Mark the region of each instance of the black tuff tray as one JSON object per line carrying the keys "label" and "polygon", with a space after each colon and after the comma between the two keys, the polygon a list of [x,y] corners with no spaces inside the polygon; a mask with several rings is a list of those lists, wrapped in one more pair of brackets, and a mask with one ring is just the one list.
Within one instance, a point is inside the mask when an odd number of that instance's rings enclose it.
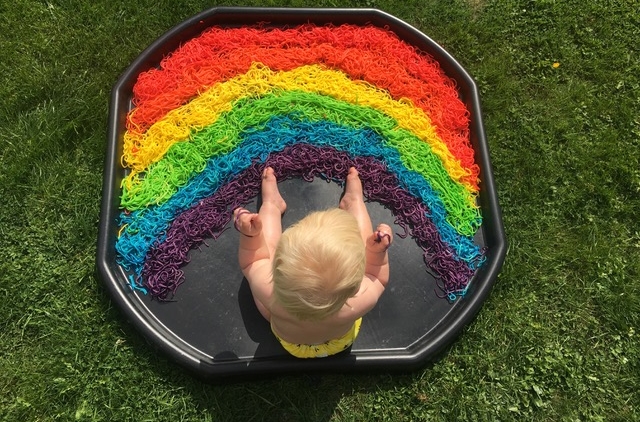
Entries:
{"label": "black tuff tray", "polygon": [[[97,253],[98,272],[114,302],[142,335],[163,353],[201,378],[212,380],[233,377],[316,371],[349,371],[379,369],[412,369],[423,365],[457,337],[463,327],[470,322],[487,298],[505,257],[506,241],[481,116],[479,95],[474,81],[454,58],[427,36],[399,19],[379,10],[365,9],[232,8],[212,8],[192,17],[167,32],[144,51],[126,70],[113,88],[109,116],[107,157],[105,161],[103,195]],[[231,27],[258,24],[281,27],[307,23],[372,25],[389,28],[402,39],[434,57],[448,76],[456,80],[460,96],[471,113],[470,131],[477,162],[481,169],[479,203],[484,222],[475,237],[478,244],[486,248],[486,261],[473,277],[467,295],[452,303],[437,296],[435,280],[427,273],[421,250],[411,238],[403,239],[397,236],[390,251],[391,275],[388,287],[378,304],[364,319],[360,334],[349,352],[323,359],[297,359],[288,355],[270,332],[269,325],[255,308],[248,285],[237,265],[238,234],[232,230],[192,251],[190,263],[183,267],[186,280],[179,288],[174,302],[162,303],[131,289],[124,270],[116,263],[115,245],[118,229],[120,184],[126,170],[121,166],[122,142],[127,114],[131,108],[132,88],[139,74],[157,65],[164,56],[211,26]],[[313,210],[337,205],[342,190],[338,185],[317,179],[313,183],[292,179],[280,183],[279,188],[289,207],[282,220],[284,228]],[[367,205],[374,224],[385,221],[398,231],[392,212],[370,201]],[[257,205],[257,197],[250,209]]]}

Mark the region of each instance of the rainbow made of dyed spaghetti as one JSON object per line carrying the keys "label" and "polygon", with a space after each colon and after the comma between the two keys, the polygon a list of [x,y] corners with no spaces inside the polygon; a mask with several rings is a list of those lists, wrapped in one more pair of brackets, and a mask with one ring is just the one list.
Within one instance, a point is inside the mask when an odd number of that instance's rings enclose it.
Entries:
{"label": "rainbow made of dyed spaghetti", "polygon": [[355,166],[360,173],[366,198],[380,203],[395,213],[396,221],[424,251],[425,269],[436,278],[438,287],[450,301],[465,293],[473,273],[484,261],[483,251],[472,240],[482,222],[477,204],[479,167],[474,163],[474,152],[469,140],[469,112],[459,98],[454,82],[445,75],[435,60],[402,41],[391,31],[369,26],[302,26],[284,29],[258,27],[212,28],[186,43],[163,60],[158,68],[141,73],[133,89],[133,109],[128,116],[122,163],[129,171],[122,183],[120,229],[116,246],[119,264],[129,273],[131,286],[163,301],[171,297],[185,278],[181,268],[188,260],[189,251],[210,237],[216,239],[230,222],[232,210],[248,203],[259,193],[262,169],[271,165],[279,179],[300,178],[310,181],[317,177],[343,184],[350,166]]}

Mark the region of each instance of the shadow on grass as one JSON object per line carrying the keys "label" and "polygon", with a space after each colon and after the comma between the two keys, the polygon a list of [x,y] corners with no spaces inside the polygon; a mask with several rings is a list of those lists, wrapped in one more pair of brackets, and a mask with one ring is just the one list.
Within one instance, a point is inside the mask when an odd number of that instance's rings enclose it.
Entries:
{"label": "shadow on grass", "polygon": [[[378,406],[388,408],[390,398],[402,396],[405,401],[407,396],[420,401],[419,394],[414,391],[416,379],[423,371],[433,367],[434,363],[429,363],[414,371],[390,371],[383,368],[377,371],[346,373],[291,373],[273,376],[248,377],[242,376],[211,381],[204,381],[168,358],[163,352],[147,341],[111,302],[105,288],[101,286],[100,303],[112,325],[119,326],[125,342],[130,346],[130,353],[135,356],[130,365],[144,378],[161,380],[163,391],[176,391],[176,400],[181,400],[205,420],[244,421],[319,421],[342,420],[374,420]],[[450,350],[448,346],[435,358],[435,363]]]}

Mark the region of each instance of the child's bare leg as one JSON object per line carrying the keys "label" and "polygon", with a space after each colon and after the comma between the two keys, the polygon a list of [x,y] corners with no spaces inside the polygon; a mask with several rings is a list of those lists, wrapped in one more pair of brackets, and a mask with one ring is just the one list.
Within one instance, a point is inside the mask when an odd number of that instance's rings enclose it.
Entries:
{"label": "child's bare leg", "polygon": [[260,207],[259,214],[262,221],[264,238],[272,257],[280,238],[282,230],[281,218],[286,209],[286,203],[280,194],[277,184],[277,180],[272,167],[266,167],[263,173],[262,186],[262,203]]}
{"label": "child's bare leg", "polygon": [[352,214],[357,219],[363,241],[366,245],[367,238],[373,233],[372,223],[368,211],[364,202],[362,184],[357,170],[353,167],[351,167],[347,175],[345,192],[340,202],[340,208]]}

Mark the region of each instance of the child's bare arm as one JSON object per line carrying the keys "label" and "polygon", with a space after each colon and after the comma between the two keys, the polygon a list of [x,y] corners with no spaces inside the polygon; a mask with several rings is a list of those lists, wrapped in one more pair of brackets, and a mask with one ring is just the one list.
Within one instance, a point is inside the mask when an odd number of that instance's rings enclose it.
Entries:
{"label": "child's bare arm", "polygon": [[240,237],[238,253],[238,262],[243,274],[247,279],[254,296],[267,307],[272,295],[273,287],[271,280],[271,258],[262,230],[262,223],[259,215],[243,209],[237,209],[234,213],[234,224],[236,228],[240,233]]}
{"label": "child's bare arm", "polygon": [[377,280],[373,280],[369,277],[365,275],[362,282],[360,290],[355,296],[348,299],[346,303],[346,310],[342,311],[348,313],[345,317],[353,319],[363,316],[374,308],[385,289],[383,285]]}
{"label": "child's bare arm", "polygon": [[262,231],[262,223],[259,214],[250,212],[241,208],[234,210],[234,224],[236,229],[240,232],[240,236],[238,256],[239,264],[243,272],[247,267],[256,262],[263,259],[269,259],[270,255]]}
{"label": "child's bare arm", "polygon": [[347,301],[349,311],[344,312],[350,312],[357,317],[363,316],[373,308],[384,291],[389,279],[389,267],[387,250],[393,239],[393,234],[391,229],[388,225],[382,224],[377,227],[377,231],[373,233],[367,238],[366,247],[366,254],[365,273],[360,290],[356,295]]}
{"label": "child's bare arm", "polygon": [[382,286],[386,288],[389,278],[389,267],[387,250],[393,241],[393,233],[390,227],[385,224],[380,224],[377,228],[375,232],[370,235],[366,243],[366,254],[365,275],[373,281],[379,281]]}

